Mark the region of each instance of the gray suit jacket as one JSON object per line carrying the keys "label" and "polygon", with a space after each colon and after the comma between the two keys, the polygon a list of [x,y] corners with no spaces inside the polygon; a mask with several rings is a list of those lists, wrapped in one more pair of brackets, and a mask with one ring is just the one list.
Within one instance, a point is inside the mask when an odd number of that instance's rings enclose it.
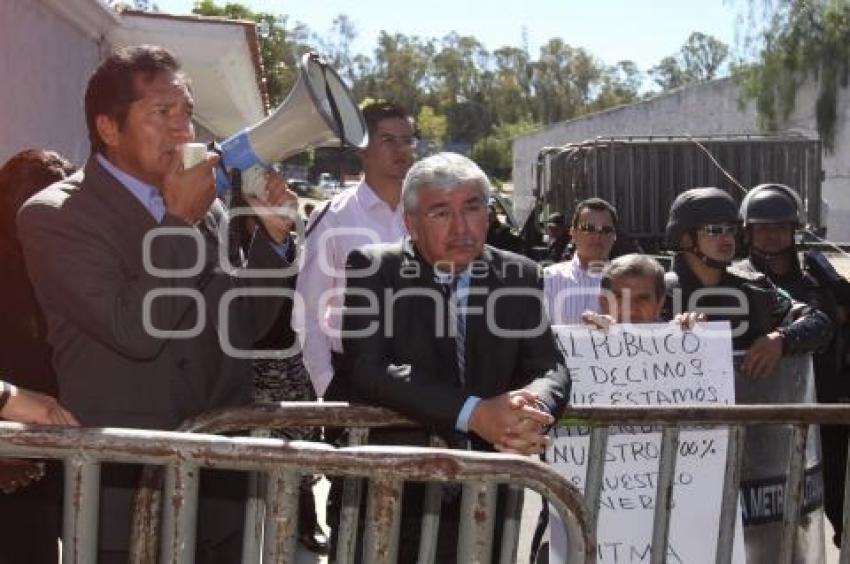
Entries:
{"label": "gray suit jacket", "polygon": [[[176,427],[182,420],[214,408],[245,403],[249,400],[250,362],[224,354],[217,329],[229,334],[233,346],[244,350],[265,333],[279,311],[283,298],[243,298],[231,301],[227,317],[219,320],[219,305],[228,291],[248,285],[280,287],[291,280],[240,278],[218,267],[218,243],[211,234],[225,213],[222,204],[216,201],[203,221],[209,229],[195,230],[168,213],[158,225],[141,203],[92,157],[83,170],[65,181],[51,186],[31,198],[19,212],[18,221],[28,269],[47,319],[61,401],[86,425],[167,429]],[[156,227],[187,228],[207,245],[201,245],[189,235],[157,236],[150,240],[150,263],[160,269],[189,270],[200,261],[201,271],[184,277],[161,275],[144,268],[143,241]],[[281,268],[286,264],[273,250],[264,235],[258,234],[248,253],[248,267]],[[146,304],[150,323],[155,329],[187,332],[182,336],[156,335],[147,330],[145,320]],[[200,331],[189,331],[201,321]]]}

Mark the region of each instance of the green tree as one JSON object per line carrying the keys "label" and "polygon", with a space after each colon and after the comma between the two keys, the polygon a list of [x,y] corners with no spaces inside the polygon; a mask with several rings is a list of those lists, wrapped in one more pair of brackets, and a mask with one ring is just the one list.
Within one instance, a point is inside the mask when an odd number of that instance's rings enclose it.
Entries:
{"label": "green tree", "polygon": [[658,86],[661,87],[662,91],[667,91],[684,85],[689,81],[685,71],[682,67],[678,58],[674,56],[666,56],[658,64],[650,69],[649,73]]}
{"label": "green tree", "polygon": [[[510,154],[510,139],[514,134],[505,131],[523,124],[551,123],[638,100],[642,75],[633,62],[623,61],[609,67],[583,48],[567,45],[562,39],[553,38],[542,47],[536,61],[532,59],[525,44],[521,47],[505,45],[490,53],[476,37],[452,32],[438,40],[381,31],[372,55],[352,52],[357,33],[352,20],[344,14],[336,15],[325,34],[312,33],[308,28],[285,15],[256,12],[241,4],[232,2],[220,6],[213,0],[203,0],[195,3],[194,14],[256,21],[270,102],[275,107],[290,90],[297,76],[296,68],[299,57],[314,45],[349,84],[356,100],[380,99],[398,103],[418,119],[423,139],[434,146],[449,142],[473,146],[488,137],[486,142],[478,145],[477,154],[486,155],[494,170],[504,175],[506,156]],[[701,51],[703,45],[713,45],[706,36],[694,35],[677,61],[684,69],[686,64],[706,70],[702,75],[711,75],[714,58]]]}
{"label": "green tree", "polygon": [[381,30],[378,40],[378,45],[375,51],[375,61],[371,81],[372,91],[368,93],[372,97],[388,100],[399,104],[414,116],[421,106],[422,92],[427,90],[432,77],[431,62],[434,56],[434,41],[430,39],[422,39],[416,36],[409,36],[402,34],[391,34]]}
{"label": "green tree", "polygon": [[541,47],[540,58],[533,65],[533,73],[532,84],[534,91],[537,109],[536,115],[542,122],[547,124],[573,118],[586,112],[589,108],[592,93],[603,75],[603,65],[585,49],[572,47],[559,38],[554,38]]}
{"label": "green tree", "polygon": [[506,46],[493,51],[492,58],[494,68],[489,99],[492,114],[496,123],[508,123],[530,118],[533,110],[531,96],[531,73],[530,58],[527,51],[514,47]]}
{"label": "green tree", "polygon": [[422,139],[437,148],[441,147],[445,139],[448,128],[446,116],[437,114],[434,109],[428,105],[424,105],[420,110],[416,120],[419,132]]}
{"label": "green tree", "polygon": [[523,120],[518,122],[502,124],[497,127],[492,134],[482,138],[473,145],[471,152],[471,158],[488,174],[502,180],[508,180],[512,167],[512,141],[515,137],[529,133],[539,128],[539,124],[527,120]]}
{"label": "green tree", "polygon": [[493,135],[489,135],[478,140],[472,147],[470,156],[488,175],[503,179],[507,177],[512,165],[512,157],[509,143]]}
{"label": "green tree", "polygon": [[448,105],[446,112],[448,120],[450,139],[471,144],[477,140],[489,134],[492,129],[493,123],[490,107],[482,96],[477,96],[473,99],[467,99],[463,96],[459,96],[453,104]]}
{"label": "green tree", "polygon": [[480,42],[472,36],[461,36],[453,32],[444,37],[441,41],[441,47],[434,57],[433,66],[435,82],[434,88],[438,90],[443,104],[450,106],[459,100],[470,100],[479,96],[482,91],[482,75],[489,65],[489,54]]}
{"label": "green tree", "polygon": [[644,77],[634,61],[621,61],[611,67],[606,68],[603,74],[598,92],[592,104],[593,109],[597,111],[608,108],[631,103],[639,99],[639,91]]}
{"label": "green tree", "polygon": [[654,67],[648,72],[655,82],[665,91],[679,87],[689,83],[706,81],[716,78],[729,55],[729,49],[727,45],[713,36],[697,32],[692,32],[677,54],[665,57]]}
{"label": "green tree", "polygon": [[680,52],[686,75],[693,81],[705,81],[712,80],[717,77],[721,67],[728,57],[729,49],[727,45],[713,36],[694,31],[682,47]]}
{"label": "green tree", "polygon": [[835,149],[838,90],[846,88],[850,79],[850,4],[845,0],[775,0],[768,3],[767,19],[756,34],[749,39],[761,45],[757,63],[739,68],[743,81],[742,102],[754,99],[761,125],[768,129],[776,129],[789,118],[797,103],[797,91],[809,78],[817,81],[818,94],[814,107],[818,131],[828,152]]}

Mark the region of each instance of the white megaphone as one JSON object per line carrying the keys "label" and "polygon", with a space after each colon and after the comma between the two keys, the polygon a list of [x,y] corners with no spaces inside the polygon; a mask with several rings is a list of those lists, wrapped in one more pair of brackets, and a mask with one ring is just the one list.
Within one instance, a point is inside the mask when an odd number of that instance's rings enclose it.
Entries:
{"label": "white megaphone", "polygon": [[310,147],[347,146],[363,148],[368,144],[368,133],[365,121],[349,90],[334,69],[330,67],[315,53],[306,53],[298,65],[299,74],[295,85],[287,97],[273,113],[263,120],[223,141],[218,148],[221,156],[220,163],[226,174],[216,173],[217,193],[221,195],[231,188],[230,172],[238,168],[242,173],[242,191],[248,194],[260,195],[264,186],[263,177],[266,169],[274,163],[299,153]]}

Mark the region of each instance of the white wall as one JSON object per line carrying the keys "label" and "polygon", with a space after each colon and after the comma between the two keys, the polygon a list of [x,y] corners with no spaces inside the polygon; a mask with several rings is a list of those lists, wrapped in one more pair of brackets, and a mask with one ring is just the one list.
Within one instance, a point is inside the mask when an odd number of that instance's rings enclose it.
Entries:
{"label": "white wall", "polygon": [[[552,125],[536,133],[515,139],[513,146],[514,162],[515,207],[520,218],[525,217],[533,202],[531,191],[535,183],[534,168],[538,153],[543,146],[555,146],[592,139],[598,136],[687,135],[702,135],[759,132],[754,106],[750,104],[742,110],[738,107],[738,86],[729,78],[681,89],[641,103],[621,107],[581,118]],[[830,212],[827,218],[828,235],[832,240],[850,241],[850,129],[847,124],[850,113],[850,95],[845,90],[839,98],[839,116],[836,153],[832,155],[824,155],[823,166],[825,173],[823,196],[829,203]],[[809,84],[798,93],[797,108],[786,129],[812,136],[817,135],[814,115],[815,85]]]}
{"label": "white wall", "polygon": [[83,107],[83,95],[87,79],[100,59],[98,45],[38,1],[28,0],[1,0],[0,5],[0,98],[0,164],[20,150],[32,147],[56,150],[77,164],[82,164],[89,152]]}

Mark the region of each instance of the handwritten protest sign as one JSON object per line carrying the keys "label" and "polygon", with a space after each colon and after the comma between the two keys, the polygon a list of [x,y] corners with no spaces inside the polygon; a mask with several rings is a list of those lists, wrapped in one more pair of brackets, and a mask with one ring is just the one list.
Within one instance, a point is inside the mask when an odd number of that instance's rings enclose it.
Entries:
{"label": "handwritten protest sign", "polygon": [[[734,404],[734,387],[731,342],[728,322],[700,323],[693,331],[683,332],[673,324],[614,325],[607,333],[584,326],[557,326],[552,328],[572,378],[571,405],[639,405]],[[597,534],[599,563],[630,563],[649,562],[662,434],[652,427],[620,426],[611,428],[607,446]],[[681,431],[675,472],[667,562],[690,564],[714,563],[728,435],[726,430],[695,430]],[[553,441],[547,452],[548,463],[583,491],[585,481],[589,444],[589,428],[555,427],[552,432]],[[565,539],[556,514],[552,513],[550,562],[565,562]],[[740,515],[737,520],[733,562],[744,562]]]}

